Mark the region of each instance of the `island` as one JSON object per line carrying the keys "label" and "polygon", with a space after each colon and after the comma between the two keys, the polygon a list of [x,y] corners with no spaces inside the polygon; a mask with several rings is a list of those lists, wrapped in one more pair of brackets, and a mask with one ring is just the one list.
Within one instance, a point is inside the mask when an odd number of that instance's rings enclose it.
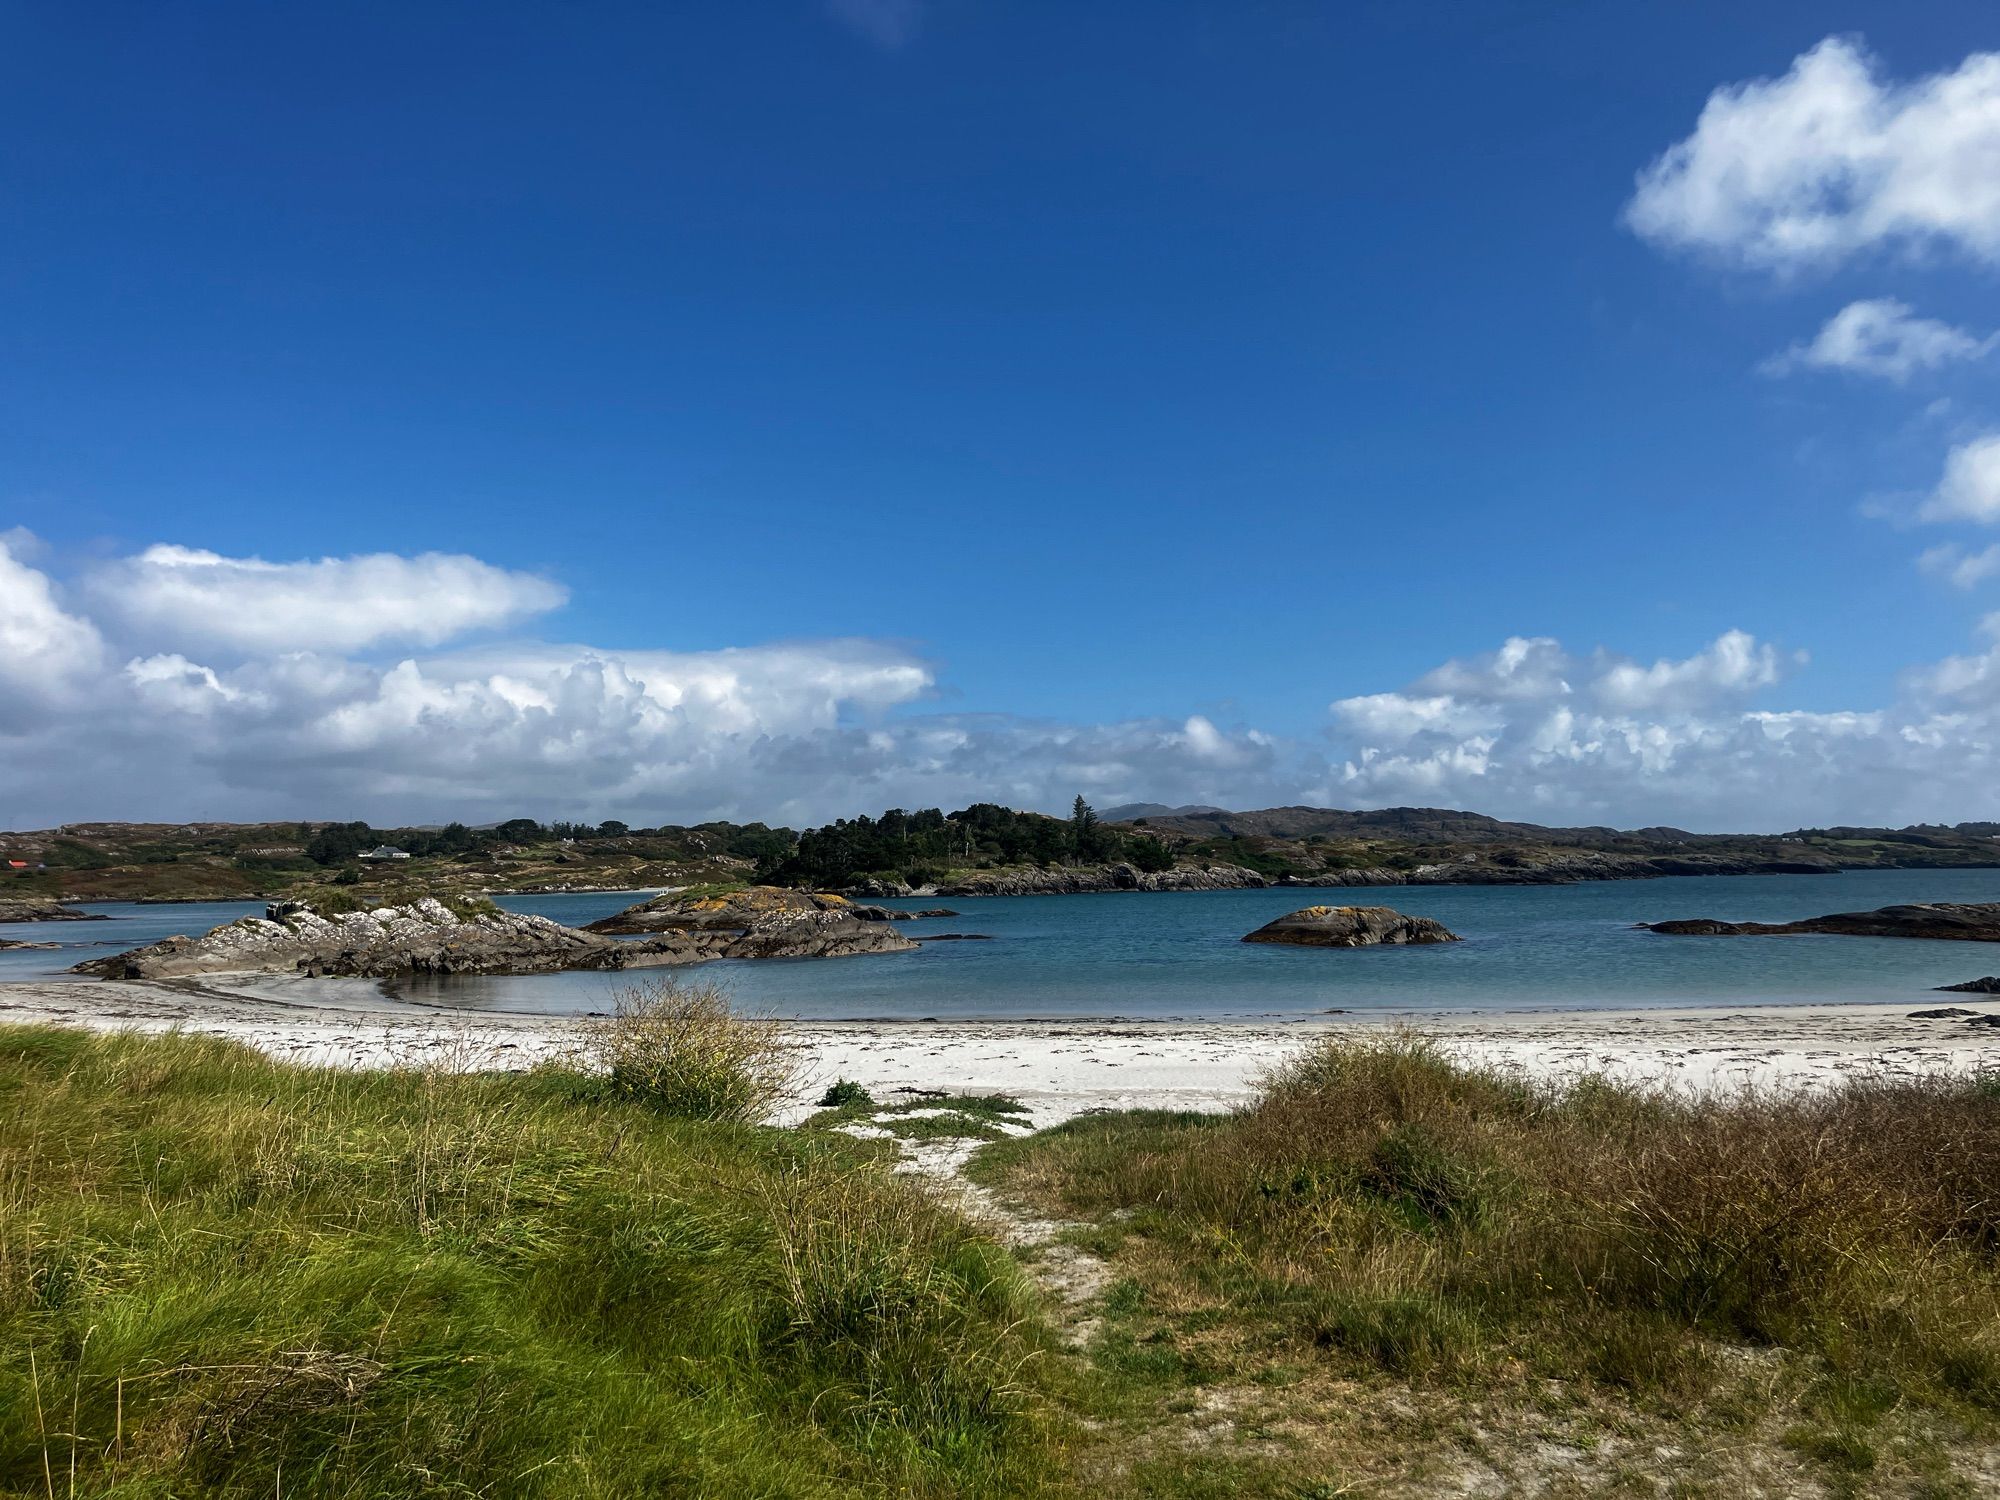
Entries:
{"label": "island", "polygon": [[[77,964],[70,972],[117,980],[178,978],[229,973],[285,973],[313,977],[387,978],[424,975],[513,975],[695,964],[723,958],[805,958],[913,950],[918,946],[880,918],[862,916],[842,899],[777,892],[778,900],[680,896],[645,903],[588,930],[568,927],[546,917],[508,912],[483,899],[422,897],[396,906],[324,914],[307,903],[272,903],[262,917],[244,917],[198,937],[176,936],[139,948]],[[629,942],[614,933],[648,934]]]}

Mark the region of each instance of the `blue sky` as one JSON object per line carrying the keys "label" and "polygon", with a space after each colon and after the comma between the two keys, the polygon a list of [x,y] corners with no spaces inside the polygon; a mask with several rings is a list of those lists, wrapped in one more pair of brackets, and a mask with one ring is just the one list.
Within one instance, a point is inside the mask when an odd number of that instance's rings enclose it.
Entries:
{"label": "blue sky", "polygon": [[[0,5],[0,534],[0,635],[16,666],[0,823],[106,815],[819,815],[975,795],[1060,807],[1069,797],[1451,803],[1558,821],[1810,822],[1994,815],[2000,565],[1977,441],[1999,426],[2000,208],[1964,186],[2000,176],[1984,53],[2000,44],[1990,5],[1017,5],[996,0],[807,0],[734,6]],[[95,673],[122,685],[150,753],[94,724]],[[1762,110],[1700,130],[1712,92],[1777,79]],[[1830,164],[1785,134],[1830,109],[1855,144]],[[1510,637],[1553,666],[1536,694],[1492,678]],[[1863,338],[1780,363],[1857,303]],[[1683,141],[1694,157],[1634,210],[1637,176]],[[428,553],[476,559],[493,574],[435,574]],[[1937,500],[1957,451],[1967,500]],[[117,774],[168,747],[157,778]]]}

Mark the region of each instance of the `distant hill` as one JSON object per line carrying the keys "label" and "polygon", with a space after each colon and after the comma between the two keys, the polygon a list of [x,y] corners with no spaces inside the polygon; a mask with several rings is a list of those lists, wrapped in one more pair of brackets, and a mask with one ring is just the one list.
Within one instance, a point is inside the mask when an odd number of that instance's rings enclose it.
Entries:
{"label": "distant hill", "polygon": [[1193,817],[1208,814],[1226,815],[1226,810],[1208,805],[1189,805],[1175,807],[1154,803],[1129,803],[1099,811],[1099,817],[1108,822],[1128,822],[1141,818]]}
{"label": "distant hill", "polygon": [[1682,842],[1696,836],[1669,829],[1651,829],[1626,835],[1607,827],[1557,828],[1502,820],[1462,810],[1402,807],[1370,810],[1347,810],[1300,806],[1243,811],[1201,807],[1172,809],[1136,803],[1146,810],[1135,814],[1122,807],[1102,814],[1107,821],[1127,821],[1134,816],[1146,816],[1148,827],[1200,837],[1300,839],[1307,838],[1393,838],[1445,844],[1475,843],[1601,844],[1626,837],[1650,843]]}

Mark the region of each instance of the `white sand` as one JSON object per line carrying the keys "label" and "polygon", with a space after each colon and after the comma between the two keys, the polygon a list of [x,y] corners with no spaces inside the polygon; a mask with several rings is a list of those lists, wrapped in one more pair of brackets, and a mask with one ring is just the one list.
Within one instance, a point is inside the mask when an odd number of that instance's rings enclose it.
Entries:
{"label": "white sand", "polygon": [[[1982,996],[1942,996],[1894,1005],[1741,1006],[1711,1009],[1503,1013],[1472,1016],[1338,1017],[1289,1024],[1080,1022],[1008,1023],[799,1022],[788,1027],[811,1055],[805,1090],[814,1095],[837,1077],[854,1079],[880,1098],[903,1088],[1010,1093],[1028,1105],[1038,1126],[1089,1110],[1140,1107],[1222,1110],[1247,1098],[1260,1071],[1328,1031],[1362,1035],[1400,1024],[1434,1037],[1466,1057],[1560,1075],[1590,1072],[1704,1089],[1754,1083],[1811,1084],[1870,1069],[1908,1072],[2000,1066],[2000,1027],[1975,1027],[1962,1020],[1912,1020],[1910,1011],[1952,1005],[1986,1013],[2000,1008]],[[239,1039],[280,1058],[361,1068],[440,1059],[458,1065],[524,1067],[565,1047],[570,1022],[560,1018],[423,1008],[361,997],[357,986],[340,986],[337,1003],[294,1003],[234,996],[190,983],[129,982],[30,982],[0,985],[0,1022],[51,1022],[103,1029],[184,1030]]]}

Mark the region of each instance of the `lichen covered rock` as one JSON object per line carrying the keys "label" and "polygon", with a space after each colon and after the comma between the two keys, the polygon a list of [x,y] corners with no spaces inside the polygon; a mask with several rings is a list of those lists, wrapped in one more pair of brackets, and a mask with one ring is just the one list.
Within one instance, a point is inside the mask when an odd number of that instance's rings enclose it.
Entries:
{"label": "lichen covered rock", "polygon": [[1246,942],[1346,948],[1380,945],[1409,945],[1455,942],[1461,939],[1433,919],[1410,916],[1382,906],[1321,906],[1307,907],[1274,920],[1242,938]]}

